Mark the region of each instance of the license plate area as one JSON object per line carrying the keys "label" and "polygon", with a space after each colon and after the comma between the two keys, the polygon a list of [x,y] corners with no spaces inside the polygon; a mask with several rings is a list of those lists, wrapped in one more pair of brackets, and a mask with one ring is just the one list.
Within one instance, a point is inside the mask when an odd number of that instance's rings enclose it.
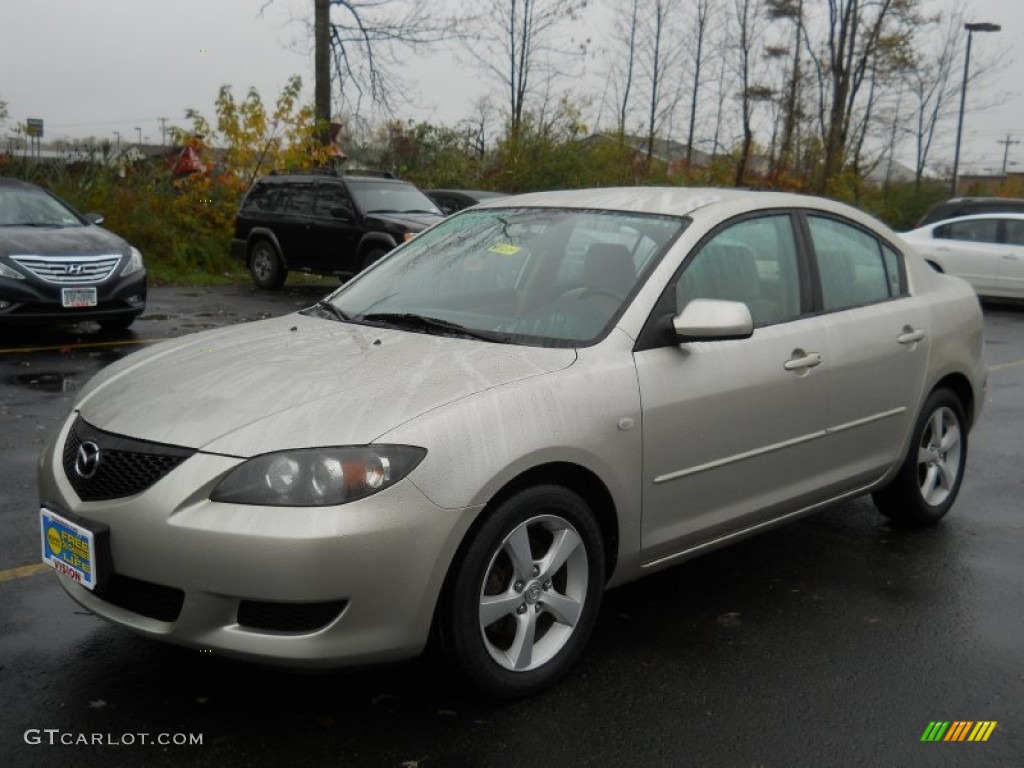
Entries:
{"label": "license plate area", "polygon": [[64,308],[72,308],[93,307],[97,305],[97,291],[96,287],[62,288],[62,303]]}
{"label": "license plate area", "polygon": [[94,590],[101,584],[104,577],[109,571],[109,528],[105,525],[87,522],[67,513],[58,513],[43,506],[40,510],[40,526],[43,562],[87,589]]}

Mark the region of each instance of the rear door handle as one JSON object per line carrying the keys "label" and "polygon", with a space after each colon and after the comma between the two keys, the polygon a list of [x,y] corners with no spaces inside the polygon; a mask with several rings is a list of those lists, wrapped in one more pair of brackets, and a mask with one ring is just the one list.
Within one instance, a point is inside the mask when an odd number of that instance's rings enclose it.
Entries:
{"label": "rear door handle", "polygon": [[800,371],[821,365],[822,359],[822,355],[816,352],[806,353],[799,349],[794,351],[792,358],[784,363],[784,369],[788,371]]}
{"label": "rear door handle", "polygon": [[905,326],[902,333],[897,338],[897,342],[900,344],[914,344],[924,339],[925,335],[924,331],[919,329],[913,329],[908,326]]}

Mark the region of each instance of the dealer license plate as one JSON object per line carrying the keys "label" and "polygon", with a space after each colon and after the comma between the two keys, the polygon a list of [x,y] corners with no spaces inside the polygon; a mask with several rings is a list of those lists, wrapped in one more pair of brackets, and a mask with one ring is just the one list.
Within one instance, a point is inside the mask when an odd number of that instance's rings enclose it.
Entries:
{"label": "dealer license plate", "polygon": [[65,308],[93,307],[97,305],[97,289],[94,287],[77,287],[75,288],[66,288],[62,289],[62,303]]}
{"label": "dealer license plate", "polygon": [[44,507],[40,511],[43,561],[59,573],[68,577],[90,590],[95,589],[97,581],[97,545],[95,532]]}

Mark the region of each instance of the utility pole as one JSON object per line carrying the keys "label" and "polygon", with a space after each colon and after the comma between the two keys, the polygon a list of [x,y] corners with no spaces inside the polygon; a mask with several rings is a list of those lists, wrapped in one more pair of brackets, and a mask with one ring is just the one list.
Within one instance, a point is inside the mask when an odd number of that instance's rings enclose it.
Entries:
{"label": "utility pole", "polygon": [[1002,175],[1004,178],[1007,174],[1008,162],[1008,156],[1010,145],[1021,144],[1021,140],[1011,140],[1010,134],[1008,134],[1005,140],[997,140],[997,143],[1004,145],[1004,156],[1002,166]]}
{"label": "utility pole", "polygon": [[166,146],[166,128],[167,118],[162,117],[157,119],[159,120],[161,127],[161,140],[162,146]]}

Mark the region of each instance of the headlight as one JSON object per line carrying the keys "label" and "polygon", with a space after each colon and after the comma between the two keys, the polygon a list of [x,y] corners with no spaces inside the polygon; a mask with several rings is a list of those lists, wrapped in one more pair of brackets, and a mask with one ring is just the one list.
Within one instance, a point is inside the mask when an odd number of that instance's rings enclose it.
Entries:
{"label": "headlight", "polygon": [[134,247],[131,247],[130,252],[130,257],[129,262],[126,267],[122,270],[121,275],[123,277],[134,273],[143,269],[143,260],[140,251]]}
{"label": "headlight", "polygon": [[4,277],[14,279],[24,279],[24,275],[1,262],[0,263],[0,277]]}
{"label": "headlight", "polygon": [[394,484],[411,472],[426,455],[426,450],[418,447],[399,445],[372,445],[294,450],[265,454],[248,460],[233,469],[218,485],[210,496],[212,501],[231,503],[276,506],[334,506],[367,497]]}

